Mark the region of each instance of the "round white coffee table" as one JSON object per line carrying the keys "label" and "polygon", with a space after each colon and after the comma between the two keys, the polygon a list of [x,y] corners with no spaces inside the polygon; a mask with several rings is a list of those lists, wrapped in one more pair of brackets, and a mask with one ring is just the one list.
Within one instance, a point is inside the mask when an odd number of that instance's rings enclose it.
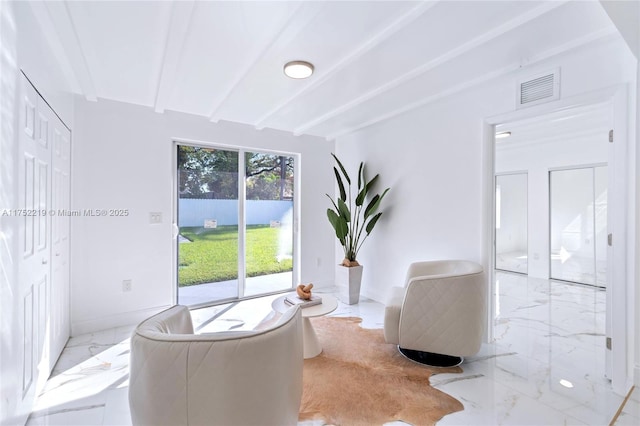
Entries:
{"label": "round white coffee table", "polygon": [[[322,347],[319,341],[309,318],[314,317],[322,316],[332,312],[337,308],[338,302],[336,298],[329,294],[321,294],[322,299],[322,303],[320,304],[300,309],[303,319],[303,332],[304,354],[304,359],[312,358],[318,355],[322,352]],[[272,309],[280,313],[284,313],[291,306],[285,303],[285,298],[290,294],[286,294],[273,300],[272,305]]]}

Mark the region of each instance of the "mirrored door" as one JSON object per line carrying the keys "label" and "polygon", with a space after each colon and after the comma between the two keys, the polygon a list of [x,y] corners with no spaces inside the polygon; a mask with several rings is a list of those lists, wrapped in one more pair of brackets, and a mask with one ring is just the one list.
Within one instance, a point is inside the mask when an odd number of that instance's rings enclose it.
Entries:
{"label": "mirrored door", "polygon": [[528,269],[528,173],[509,173],[495,176],[495,198],[496,202],[495,217],[495,269],[526,274]]}
{"label": "mirrored door", "polygon": [[551,171],[549,175],[550,183],[550,277],[554,279],[606,287],[607,215],[607,166],[599,166],[573,169]]}

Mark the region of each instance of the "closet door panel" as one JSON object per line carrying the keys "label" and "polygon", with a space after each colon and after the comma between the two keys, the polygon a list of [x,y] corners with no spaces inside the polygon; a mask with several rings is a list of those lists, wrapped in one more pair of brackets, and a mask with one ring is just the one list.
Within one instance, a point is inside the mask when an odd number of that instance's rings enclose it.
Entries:
{"label": "closet door panel", "polygon": [[52,272],[51,315],[51,369],[62,351],[69,337],[70,326],[69,321],[69,294],[70,280],[69,263],[70,237],[69,233],[71,213],[70,208],[70,133],[59,119],[55,120],[53,131],[53,169],[52,180],[53,184],[52,199],[52,208],[56,214],[51,216],[52,261],[51,268]]}
{"label": "closet door panel", "polygon": [[18,207],[13,213],[17,216],[19,245],[18,260],[19,291],[21,300],[18,327],[22,340],[19,357],[21,362],[20,369],[22,373],[21,406],[26,410],[30,409],[36,394],[38,384],[42,383],[41,377],[48,376],[48,371],[43,371],[43,365],[49,365],[49,356],[47,330],[51,276],[50,271],[51,246],[49,232],[50,220],[47,213],[50,207],[51,193],[51,138],[50,117],[46,110],[41,110],[42,101],[33,86],[23,77],[21,81],[20,104],[21,115],[20,119],[21,125],[18,137]]}
{"label": "closet door panel", "polygon": [[18,207],[13,213],[16,217],[18,225],[18,254],[17,258],[20,296],[18,334],[21,338],[19,359],[22,384],[20,405],[24,411],[29,411],[39,390],[43,387],[69,337],[69,234],[70,178],[70,132],[50,107],[26,78],[22,75],[20,90],[20,130],[18,138]]}

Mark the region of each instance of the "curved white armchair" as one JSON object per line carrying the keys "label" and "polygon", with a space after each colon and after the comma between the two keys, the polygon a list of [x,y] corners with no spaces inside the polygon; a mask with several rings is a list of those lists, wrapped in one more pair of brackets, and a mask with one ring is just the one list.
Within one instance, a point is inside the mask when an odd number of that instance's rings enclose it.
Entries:
{"label": "curved white armchair", "polygon": [[302,392],[303,347],[301,314],[298,307],[293,307],[284,313],[278,323],[266,330],[242,332],[226,332],[196,335],[188,308],[177,305],[142,322],[132,334],[130,371],[129,400],[133,425],[293,425],[297,423]]}
{"label": "curved white armchair", "polygon": [[485,329],[487,284],[482,266],[473,262],[460,260],[418,262],[411,264],[408,270],[405,287],[394,287],[389,301],[385,309],[384,333],[386,342],[398,345],[401,352],[409,358],[422,363],[435,366],[450,366],[460,364],[465,356],[473,356],[479,351]]}

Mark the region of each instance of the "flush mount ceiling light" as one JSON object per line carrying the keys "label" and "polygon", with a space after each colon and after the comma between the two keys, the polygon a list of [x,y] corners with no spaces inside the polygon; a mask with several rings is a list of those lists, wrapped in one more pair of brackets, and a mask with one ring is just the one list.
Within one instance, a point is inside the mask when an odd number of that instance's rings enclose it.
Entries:
{"label": "flush mount ceiling light", "polygon": [[495,134],[495,138],[499,139],[502,138],[506,138],[512,135],[510,131],[505,131],[503,132],[499,132]]}
{"label": "flush mount ceiling light", "polygon": [[302,79],[307,78],[312,75],[314,70],[314,66],[310,63],[305,61],[292,61],[285,64],[284,68],[284,72],[288,77],[296,79]]}

